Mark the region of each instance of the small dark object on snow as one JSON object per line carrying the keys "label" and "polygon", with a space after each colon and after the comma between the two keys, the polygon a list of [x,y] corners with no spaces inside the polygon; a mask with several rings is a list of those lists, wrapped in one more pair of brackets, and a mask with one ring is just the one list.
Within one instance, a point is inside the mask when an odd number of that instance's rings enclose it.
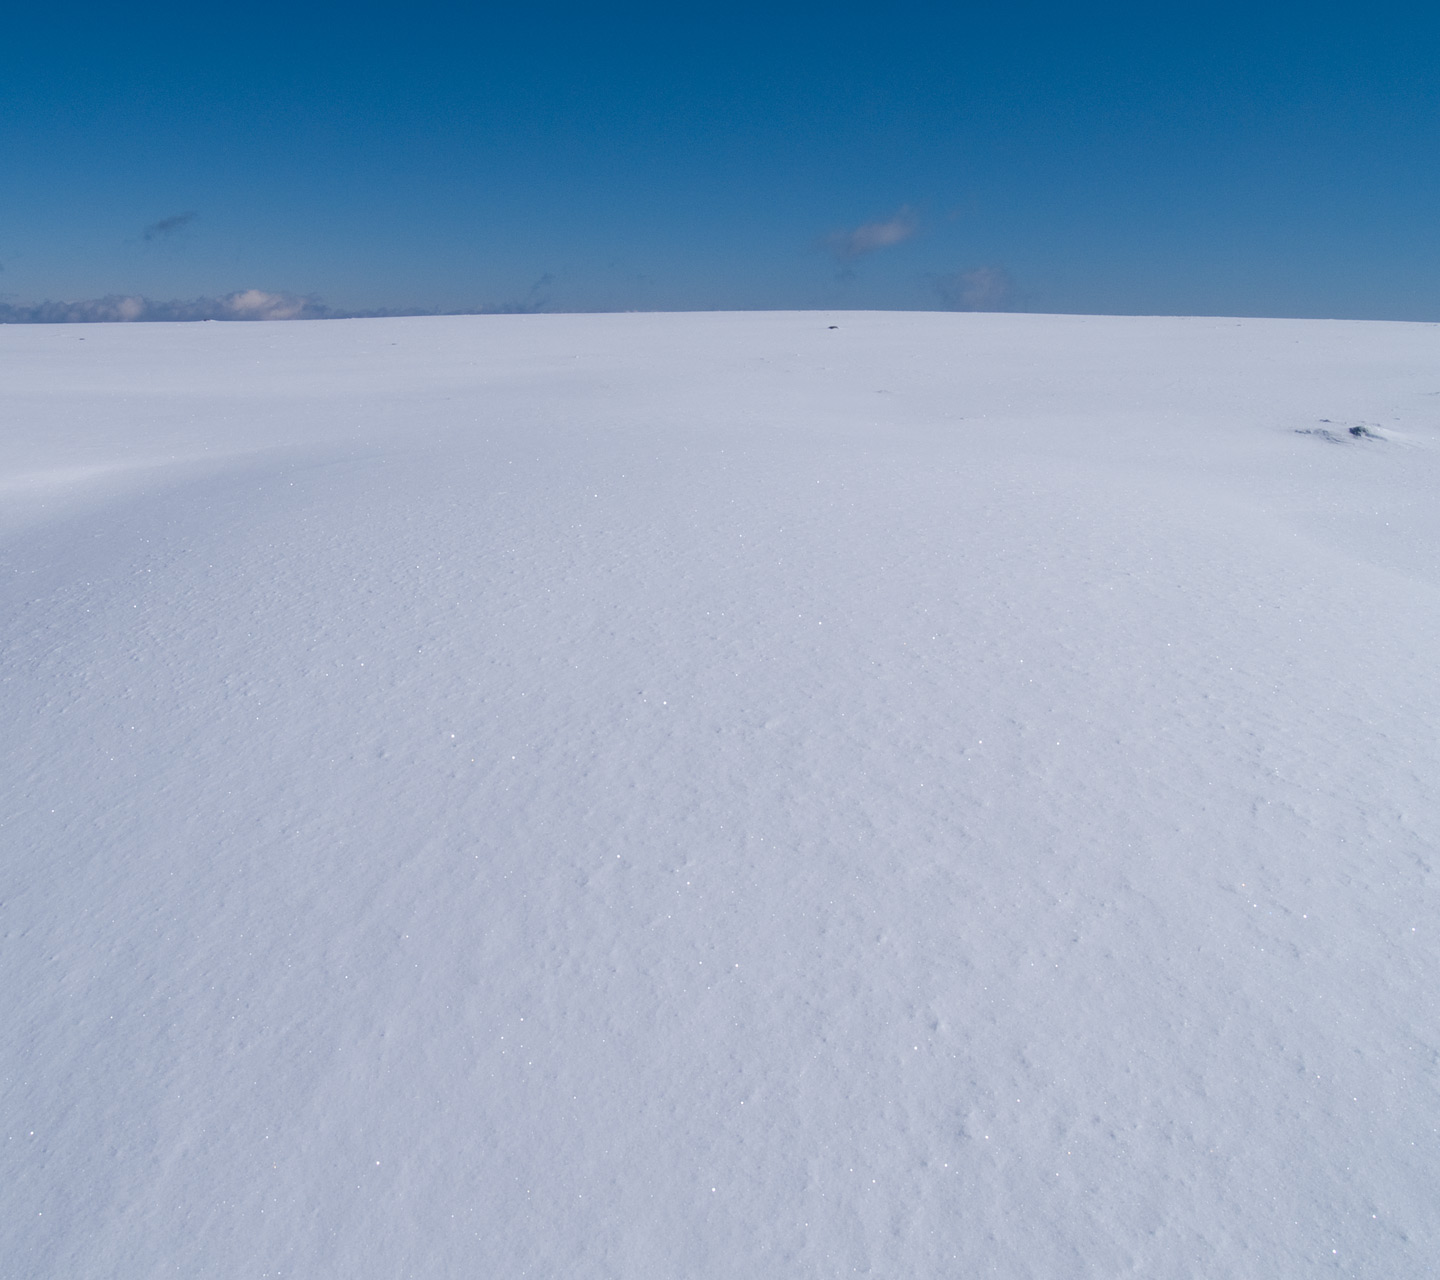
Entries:
{"label": "small dark object on snow", "polygon": [[[1319,419],[1325,426],[1314,428],[1297,428],[1297,434],[1314,435],[1332,443],[1344,443],[1344,437],[1329,430],[1330,426],[1343,426],[1328,419]],[[1343,428],[1346,434],[1354,439],[1385,441],[1386,437],[1381,433],[1363,424]]]}
{"label": "small dark object on snow", "polygon": [[832,330],[838,329],[839,325],[831,325],[827,327]]}

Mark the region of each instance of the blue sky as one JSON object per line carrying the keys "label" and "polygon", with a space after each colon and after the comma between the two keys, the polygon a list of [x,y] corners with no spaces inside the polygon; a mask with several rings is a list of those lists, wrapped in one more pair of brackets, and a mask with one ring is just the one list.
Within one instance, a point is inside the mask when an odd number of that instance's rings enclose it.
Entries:
{"label": "blue sky", "polygon": [[255,289],[319,297],[336,309],[526,307],[597,309],[887,307],[1440,319],[1440,19],[1435,8],[1380,6],[830,5],[655,7],[259,3],[251,6],[39,7],[10,21],[0,48],[0,303],[128,295],[181,299]]}

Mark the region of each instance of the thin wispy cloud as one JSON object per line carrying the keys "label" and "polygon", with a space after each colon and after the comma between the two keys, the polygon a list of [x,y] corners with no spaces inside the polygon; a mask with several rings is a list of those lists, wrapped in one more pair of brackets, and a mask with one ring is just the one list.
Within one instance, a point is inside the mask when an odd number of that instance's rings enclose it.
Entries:
{"label": "thin wispy cloud", "polygon": [[145,241],[151,241],[168,239],[182,231],[196,219],[198,214],[193,211],[168,216],[148,225],[143,229],[142,236]]}
{"label": "thin wispy cloud", "polygon": [[533,314],[542,312],[548,309],[549,302],[545,292],[549,286],[553,284],[553,276],[547,272],[535,281],[525,297],[481,308],[481,313],[490,314]]}
{"label": "thin wispy cloud", "polygon": [[887,219],[865,223],[853,228],[834,231],[825,238],[825,246],[841,262],[850,262],[881,249],[900,244],[915,235],[919,228],[919,218],[909,206],[903,206]]}
{"label": "thin wispy cloud", "polygon": [[1016,304],[1017,293],[1014,281],[1004,269],[996,266],[983,266],[972,270],[940,276],[933,279],[933,285],[943,304],[948,309],[966,311],[1005,311]]}

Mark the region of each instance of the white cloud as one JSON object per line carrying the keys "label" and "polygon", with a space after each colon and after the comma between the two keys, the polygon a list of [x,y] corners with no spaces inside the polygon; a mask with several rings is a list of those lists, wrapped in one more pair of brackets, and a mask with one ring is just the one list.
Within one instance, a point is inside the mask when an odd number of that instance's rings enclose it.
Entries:
{"label": "white cloud", "polygon": [[[278,320],[305,318],[308,311],[312,316],[318,305],[306,298],[254,289],[250,289],[229,295],[218,302],[235,319]],[[322,312],[329,309],[319,308]]]}
{"label": "white cloud", "polygon": [[919,224],[917,216],[909,206],[903,206],[888,219],[866,223],[852,229],[834,231],[827,237],[825,243],[832,253],[842,261],[852,261],[882,248],[890,247],[911,238],[918,230]]}

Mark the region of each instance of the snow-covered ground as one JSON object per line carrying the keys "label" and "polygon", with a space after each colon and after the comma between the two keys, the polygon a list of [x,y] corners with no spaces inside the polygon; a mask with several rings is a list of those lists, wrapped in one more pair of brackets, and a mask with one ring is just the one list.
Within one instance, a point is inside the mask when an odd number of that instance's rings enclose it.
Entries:
{"label": "snow-covered ground", "polygon": [[1440,326],[1368,323],[879,314],[708,314],[0,328],[0,1270],[6,1277],[705,1277],[1429,1277],[1440,1270]]}

